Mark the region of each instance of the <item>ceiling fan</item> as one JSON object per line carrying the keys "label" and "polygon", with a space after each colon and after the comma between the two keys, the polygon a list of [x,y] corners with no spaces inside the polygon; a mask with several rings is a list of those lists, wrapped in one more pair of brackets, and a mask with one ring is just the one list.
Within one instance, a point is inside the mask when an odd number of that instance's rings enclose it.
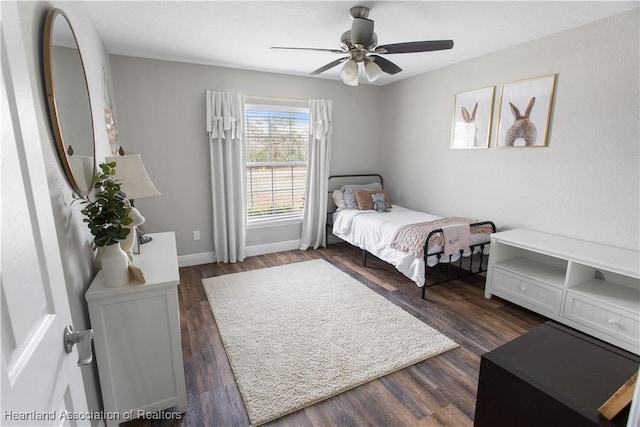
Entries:
{"label": "ceiling fan", "polygon": [[342,34],[341,39],[340,49],[303,48],[293,47],[270,47],[274,49],[307,50],[329,52],[348,55],[329,63],[313,71],[309,75],[316,75],[328,70],[340,64],[345,63],[340,73],[343,82],[348,85],[357,86],[359,79],[359,64],[363,64],[365,74],[369,82],[373,82],[379,78],[383,72],[393,75],[403,70],[400,67],[380,55],[387,54],[412,53],[451,49],[454,44],[452,40],[441,40],[406,42],[377,46],[378,39],[374,29],[374,21],[368,18],[370,8],[363,6],[355,6],[350,9],[350,15],[353,21],[351,29]]}

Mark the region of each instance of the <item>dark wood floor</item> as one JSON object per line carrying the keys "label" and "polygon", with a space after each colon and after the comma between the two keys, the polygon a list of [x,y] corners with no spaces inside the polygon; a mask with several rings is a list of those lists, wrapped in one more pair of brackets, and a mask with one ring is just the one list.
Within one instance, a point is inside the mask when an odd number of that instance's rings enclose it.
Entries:
{"label": "dark wood floor", "polygon": [[497,298],[485,299],[483,294],[484,276],[475,276],[428,288],[427,301],[420,299],[420,289],[391,266],[370,256],[366,268],[361,267],[361,251],[347,244],[336,244],[319,250],[293,251],[251,257],[239,264],[210,264],[180,268],[181,284],[179,288],[181,324],[188,404],[188,410],[179,421],[131,421],[126,427],[183,425],[196,427],[209,426],[214,427],[249,426],[249,421],[205,294],[201,282],[203,278],[320,258],[327,260],[458,343],[459,347],[326,400],[270,423],[269,427],[284,426],[473,426],[480,356],[542,323],[545,319],[533,313]]}

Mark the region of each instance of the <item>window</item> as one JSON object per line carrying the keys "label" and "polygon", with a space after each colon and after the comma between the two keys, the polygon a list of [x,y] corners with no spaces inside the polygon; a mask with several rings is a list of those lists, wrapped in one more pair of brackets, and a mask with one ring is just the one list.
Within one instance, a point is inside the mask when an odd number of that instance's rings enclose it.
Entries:
{"label": "window", "polygon": [[291,106],[254,104],[247,103],[246,108],[245,138],[247,165],[247,214],[249,219],[269,219],[289,217],[301,217],[305,201],[308,152],[309,118],[308,106],[303,108]]}

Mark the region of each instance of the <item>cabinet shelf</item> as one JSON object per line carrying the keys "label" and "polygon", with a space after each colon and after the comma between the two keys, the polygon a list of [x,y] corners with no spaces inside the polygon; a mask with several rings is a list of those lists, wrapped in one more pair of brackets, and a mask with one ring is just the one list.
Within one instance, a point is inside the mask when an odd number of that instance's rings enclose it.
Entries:
{"label": "cabinet shelf", "polygon": [[511,230],[492,234],[485,294],[487,298],[495,295],[629,351],[640,355],[640,253],[632,251],[529,230]]}
{"label": "cabinet shelf", "polygon": [[494,266],[522,276],[534,278],[539,281],[558,287],[563,287],[566,274],[566,269],[563,269],[524,257],[518,257],[494,263]]}
{"label": "cabinet shelf", "polygon": [[640,289],[634,289],[604,280],[597,279],[593,279],[568,288],[568,290],[613,306],[632,312],[637,312],[640,299]]}

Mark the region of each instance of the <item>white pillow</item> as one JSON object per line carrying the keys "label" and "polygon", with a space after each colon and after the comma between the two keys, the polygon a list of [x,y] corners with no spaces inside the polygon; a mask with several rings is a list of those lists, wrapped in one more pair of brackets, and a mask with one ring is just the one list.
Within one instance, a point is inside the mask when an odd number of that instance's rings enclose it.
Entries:
{"label": "white pillow", "polygon": [[334,190],[332,194],[332,197],[338,211],[347,208],[347,206],[344,199],[344,192],[341,190]]}

